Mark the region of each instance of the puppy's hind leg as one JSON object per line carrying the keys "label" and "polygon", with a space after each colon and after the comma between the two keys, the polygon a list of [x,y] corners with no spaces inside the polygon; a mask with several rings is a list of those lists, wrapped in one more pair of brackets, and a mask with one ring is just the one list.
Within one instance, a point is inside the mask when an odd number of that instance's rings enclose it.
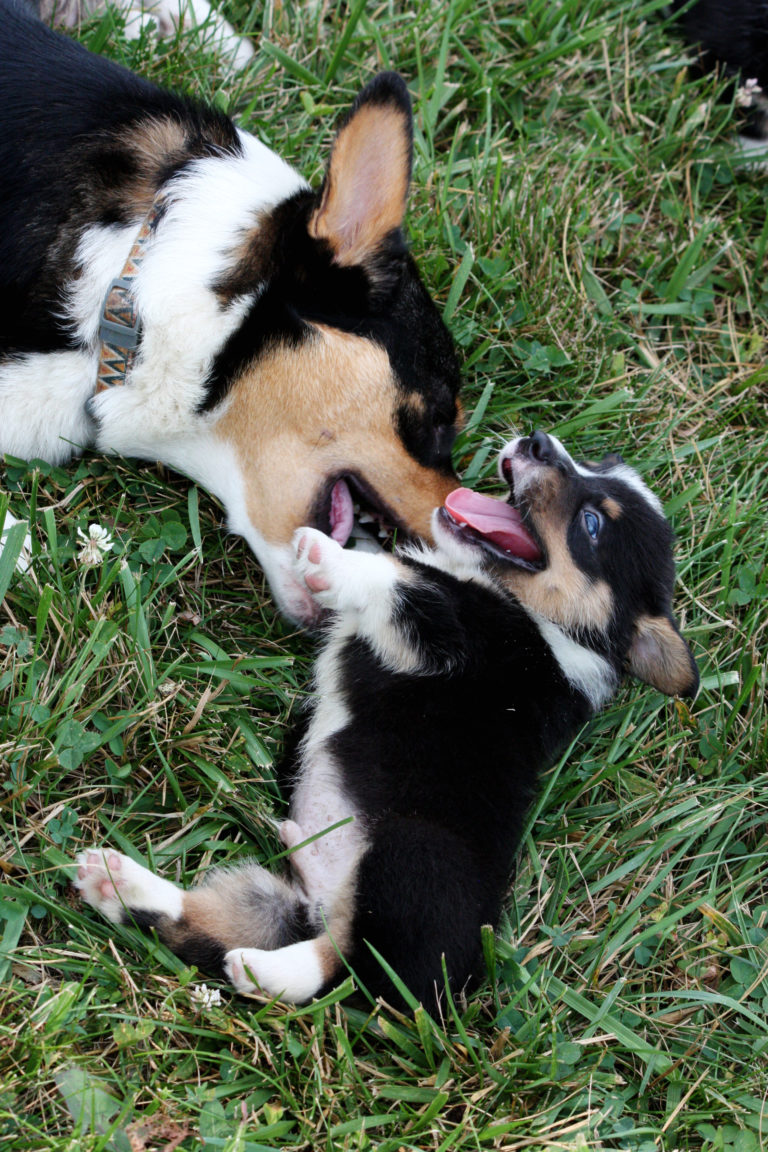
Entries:
{"label": "puppy's hind leg", "polygon": [[[294,820],[285,820],[280,829],[280,838],[291,851],[290,861],[292,870],[311,911],[310,916],[316,928],[307,932],[307,938],[274,949],[235,947],[224,958],[224,971],[237,990],[243,993],[259,993],[296,1003],[307,1002],[338,977],[343,967],[340,953],[348,947],[350,918],[351,876],[348,883],[334,886],[332,895],[327,886],[328,875],[322,857],[313,853],[311,845],[302,845],[306,834]],[[327,931],[316,935],[316,930],[325,923],[325,905],[330,895],[332,904]]]}
{"label": "puppy's hind leg", "polygon": [[300,941],[272,951],[260,949],[235,948],[226,955],[224,962],[225,974],[240,993],[260,993],[292,1003],[306,1003],[339,976],[343,965],[331,934],[325,933],[313,938]]}
{"label": "puppy's hind leg", "polygon": [[222,975],[224,956],[235,947],[276,949],[306,938],[317,930],[309,924],[307,900],[298,889],[252,862],[233,869],[215,869],[199,886],[186,891],[156,875],[127,856],[108,849],[95,849],[80,854],[74,885],[85,899],[114,923],[134,924],[145,930],[155,929],[161,940],[185,962],[213,975]]}

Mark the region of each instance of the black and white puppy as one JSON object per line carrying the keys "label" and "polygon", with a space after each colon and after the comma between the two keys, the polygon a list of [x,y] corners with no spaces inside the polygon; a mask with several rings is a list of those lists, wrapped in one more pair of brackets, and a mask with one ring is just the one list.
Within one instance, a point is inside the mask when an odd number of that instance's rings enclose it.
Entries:
{"label": "black and white puppy", "polygon": [[539,775],[615,692],[625,670],[667,693],[694,694],[698,684],[697,666],[670,613],[674,573],[671,532],[658,501],[633,469],[611,456],[598,464],[576,464],[556,438],[540,433],[510,443],[501,454],[500,470],[511,490],[508,504],[459,488],[435,514],[436,549],[406,549],[397,558],[346,551],[315,529],[299,530],[295,540],[297,569],[310,593],[336,614],[316,667],[314,702],[295,766],[290,817],[281,827],[282,841],[292,850],[288,875],[277,878],[255,863],[213,872],[201,885],[187,892],[110,848],[87,851],[79,858],[75,884],[84,898],[113,921],[151,928],[185,961],[227,976],[238,990],[305,1002],[340,979],[348,965],[371,993],[398,998],[375,955],[380,954],[418,998],[434,1012],[444,988],[443,962],[452,993],[466,987],[481,967],[481,926],[498,920],[527,809]]}
{"label": "black and white puppy", "polygon": [[52,31],[14,0],[0,0],[0,453],[61,463],[85,447],[163,462],[200,483],[223,501],[231,530],[247,538],[285,614],[309,623],[318,607],[294,573],[290,541],[296,528],[309,523],[344,543],[352,530],[355,499],[407,535],[429,535],[432,511],[456,485],[450,452],[457,425],[458,366],[453,344],[407,250],[402,230],[412,157],[412,113],[407,89],[399,75],[382,73],[362,91],[335,139],[324,183],[317,192],[273,151],[213,108],[168,93]]}

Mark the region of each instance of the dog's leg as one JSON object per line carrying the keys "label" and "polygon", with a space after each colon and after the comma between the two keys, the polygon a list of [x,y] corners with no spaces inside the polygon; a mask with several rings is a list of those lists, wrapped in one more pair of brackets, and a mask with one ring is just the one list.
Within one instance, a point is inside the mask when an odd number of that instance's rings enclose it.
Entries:
{"label": "dog's leg", "polygon": [[319,897],[322,886],[322,879],[317,873],[319,857],[317,853],[312,851],[312,844],[302,844],[307,838],[302,828],[293,820],[289,819],[280,824],[279,833],[281,841],[290,852],[289,861],[292,871],[301,884],[310,903],[314,903]]}
{"label": "dog's leg", "polygon": [[[243,69],[253,60],[254,50],[246,38],[238,35],[232,26],[205,0],[118,0],[115,6],[123,15],[125,35],[130,39],[137,39],[150,24],[154,24],[157,35],[161,38],[171,37],[180,29],[193,27],[199,31],[205,45],[228,58],[235,69]],[[29,0],[30,9],[35,10],[46,23],[68,28],[76,27],[87,17],[103,13],[108,7],[106,0],[38,0]]]}
{"label": "dog's leg", "polygon": [[315,529],[303,527],[295,533],[293,543],[297,577],[320,605],[340,614],[340,637],[356,635],[368,641],[381,661],[391,670],[399,673],[444,674],[459,668],[476,646],[466,641],[460,610],[461,600],[456,594],[458,581],[440,582],[427,563],[414,568],[385,553],[373,554],[342,549],[337,542]]}
{"label": "dog's leg", "polygon": [[294,1003],[307,1002],[340,974],[342,963],[331,934],[325,933],[315,938],[304,940],[273,951],[258,949],[237,948],[230,951],[224,959],[224,972],[240,993],[260,993]]}
{"label": "dog's leg", "polygon": [[155,929],[162,941],[186,962],[213,974],[222,974],[225,954],[238,945],[247,948],[277,949],[316,933],[318,925],[310,924],[308,906],[304,895],[285,881],[250,862],[238,868],[214,870],[199,886],[187,891],[158,876],[125,855],[108,849],[92,849],[79,855],[74,884],[86,902],[95,907],[113,923],[134,924],[145,930]]}
{"label": "dog's leg", "polygon": [[131,913],[162,916],[174,921],[181,919],[184,893],[178,886],[156,875],[127,856],[107,849],[97,849],[84,852],[77,858],[77,872],[74,885],[84,899],[113,923],[123,923],[129,920]]}
{"label": "dog's leg", "polygon": [[345,550],[332,538],[313,528],[301,528],[295,533],[293,542],[297,569],[316,601],[326,608],[341,612],[368,613],[392,613],[392,597],[397,581],[408,578],[408,571],[395,558],[382,553],[371,553],[364,551]]}
{"label": "dog's leg", "polygon": [[386,554],[342,549],[337,542],[316,529],[302,528],[295,533],[293,541],[297,574],[318,604],[344,616],[345,630],[369,641],[385,664],[394,670],[402,672],[418,670],[420,653],[408,643],[408,629],[398,617],[397,610],[403,588],[416,581],[415,573],[395,558]]}
{"label": "dog's leg", "polygon": [[[156,22],[159,36],[166,37],[173,35],[177,29],[188,29],[193,26],[200,33],[203,43],[229,58],[236,69],[245,68],[254,57],[253,49],[246,38],[238,36],[233,27],[205,0],[145,0],[141,4],[131,5],[128,11],[134,18],[138,11],[140,18],[135,34],[139,35],[141,22],[149,18]],[[126,19],[126,31],[130,30]]]}

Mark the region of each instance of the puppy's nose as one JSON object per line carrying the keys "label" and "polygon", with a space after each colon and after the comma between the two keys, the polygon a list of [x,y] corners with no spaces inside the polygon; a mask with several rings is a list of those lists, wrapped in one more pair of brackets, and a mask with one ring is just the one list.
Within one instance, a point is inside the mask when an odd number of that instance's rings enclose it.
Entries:
{"label": "puppy's nose", "polygon": [[555,456],[555,451],[554,446],[549,436],[541,430],[536,430],[529,439],[528,444],[528,453],[531,458],[537,462],[543,464],[548,465],[553,463]]}

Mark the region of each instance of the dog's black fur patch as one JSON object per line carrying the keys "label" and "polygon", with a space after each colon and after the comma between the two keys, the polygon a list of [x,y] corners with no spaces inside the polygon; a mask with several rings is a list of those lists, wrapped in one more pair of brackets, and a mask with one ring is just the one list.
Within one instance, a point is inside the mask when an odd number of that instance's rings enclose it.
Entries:
{"label": "dog's black fur patch", "polygon": [[[25,352],[44,352],[77,346],[73,335],[61,318],[63,286],[72,279],[74,251],[83,229],[90,224],[123,224],[132,217],[124,188],[139,173],[130,134],[140,122],[169,119],[184,126],[184,152],[157,170],[155,189],[192,159],[218,152],[238,152],[238,139],[230,119],[214,109],[163,90],[116,64],[55,33],[12,0],[0,0],[0,199],[4,214],[0,240],[0,357]],[[29,68],[34,69],[34,84],[30,83]]]}
{"label": "dog's black fur patch", "polygon": [[444,952],[451,986],[456,993],[481,964],[479,924],[497,924],[522,826],[541,769],[547,767],[591,713],[586,699],[568,685],[538,629],[515,599],[420,565],[418,585],[404,587],[398,610],[412,643],[434,674],[396,674],[385,668],[365,641],[351,639],[340,654],[341,684],[350,722],[329,741],[329,753],[340,769],[346,794],[365,820],[371,838],[357,877],[351,967],[374,994],[394,994],[365,941],[381,952],[421,1003],[433,1004],[442,987],[440,957]]}

